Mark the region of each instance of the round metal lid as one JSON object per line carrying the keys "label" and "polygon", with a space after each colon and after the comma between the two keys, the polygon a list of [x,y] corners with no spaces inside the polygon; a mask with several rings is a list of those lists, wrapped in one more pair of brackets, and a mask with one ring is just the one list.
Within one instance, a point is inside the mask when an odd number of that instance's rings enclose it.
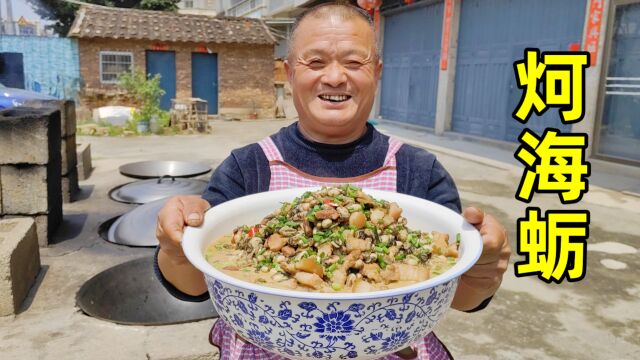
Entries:
{"label": "round metal lid", "polygon": [[157,178],[164,176],[181,177],[192,177],[204,174],[210,171],[211,167],[207,165],[195,162],[179,161],[144,161],[140,162],[129,163],[119,167],[120,173],[125,176],[142,179]]}
{"label": "round metal lid", "polygon": [[153,179],[136,181],[124,184],[114,188],[109,192],[109,196],[115,201],[132,204],[144,204],[153,201],[177,195],[199,195],[203,193],[208,183],[202,180],[164,177],[157,179]]}
{"label": "round metal lid", "polygon": [[98,228],[98,233],[99,235],[103,240],[112,242],[114,241],[109,240],[109,236],[110,230],[113,224],[120,219],[121,215],[117,215],[101,223]]}
{"label": "round metal lid", "polygon": [[113,221],[107,233],[106,240],[116,244],[139,247],[145,247],[156,246],[159,244],[156,236],[156,227],[157,217],[160,210],[168,199],[161,199],[137,207],[124,214]]}
{"label": "round metal lid", "polygon": [[148,256],[140,259],[129,261],[106,270],[98,274],[89,280],[81,287],[76,296],[76,304],[87,314],[96,318],[121,324],[134,325],[158,325],[182,323],[201,320],[218,316],[211,301],[195,302],[183,301],[176,298],[167,291],[154,274],[153,256]]}

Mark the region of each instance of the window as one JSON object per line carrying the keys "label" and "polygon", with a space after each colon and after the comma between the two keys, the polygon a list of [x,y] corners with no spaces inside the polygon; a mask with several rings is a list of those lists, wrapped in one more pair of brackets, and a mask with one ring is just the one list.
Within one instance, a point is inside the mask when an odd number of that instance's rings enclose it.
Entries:
{"label": "window", "polygon": [[36,29],[34,25],[19,25],[19,34],[22,35],[36,35]]}
{"label": "window", "polygon": [[184,7],[188,9],[189,9],[193,8],[193,0],[184,0]]}
{"label": "window", "polygon": [[130,72],[133,64],[133,57],[132,53],[124,52],[110,52],[104,51],[100,53],[100,74],[102,83],[117,83],[119,75],[124,72]]}

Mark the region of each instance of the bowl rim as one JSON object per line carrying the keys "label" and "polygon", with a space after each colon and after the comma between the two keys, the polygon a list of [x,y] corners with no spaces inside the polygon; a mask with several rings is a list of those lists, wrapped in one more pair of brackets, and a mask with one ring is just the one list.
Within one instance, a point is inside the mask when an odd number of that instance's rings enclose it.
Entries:
{"label": "bowl rim", "polygon": [[[272,295],[286,298],[314,300],[361,300],[392,297],[415,293],[430,288],[456,280],[476,263],[482,252],[483,245],[480,233],[459,214],[440,204],[410,195],[394,192],[363,188],[364,192],[376,193],[375,197],[385,199],[385,195],[411,201],[424,202],[437,207],[442,211],[462,220],[461,237],[461,244],[464,248],[464,253],[453,267],[441,274],[424,281],[410,285],[390,289],[367,292],[352,293],[346,292],[310,292],[275,288],[240,280],[217,269],[206,260],[200,245],[201,241],[194,238],[204,231],[203,226],[195,227],[185,226],[182,239],[182,248],[189,262],[204,274],[217,280],[251,292]],[[307,191],[316,191],[322,187],[312,187],[296,188],[256,193],[233,199],[212,207],[206,211],[203,224],[218,212],[222,212],[240,202],[245,202],[252,197],[266,198],[277,198],[282,194],[295,191],[301,194]]]}

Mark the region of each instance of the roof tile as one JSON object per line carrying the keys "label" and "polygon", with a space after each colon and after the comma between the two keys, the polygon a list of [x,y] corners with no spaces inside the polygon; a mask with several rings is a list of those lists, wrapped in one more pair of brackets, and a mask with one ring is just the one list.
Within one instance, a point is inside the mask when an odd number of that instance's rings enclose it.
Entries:
{"label": "roof tile", "polygon": [[157,41],[194,42],[266,44],[275,44],[275,39],[261,20],[257,19],[237,17],[215,17],[168,12],[115,8],[91,5],[83,5],[79,10],[68,36],[80,38],[122,38]]}

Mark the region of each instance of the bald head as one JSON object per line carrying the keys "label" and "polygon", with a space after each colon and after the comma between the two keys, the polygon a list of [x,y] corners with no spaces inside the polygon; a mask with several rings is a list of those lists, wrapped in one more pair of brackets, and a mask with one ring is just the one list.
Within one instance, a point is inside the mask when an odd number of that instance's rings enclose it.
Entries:
{"label": "bald head", "polygon": [[294,47],[298,30],[301,24],[308,19],[316,19],[325,20],[330,22],[361,21],[365,22],[371,30],[371,36],[372,52],[376,60],[380,59],[375,37],[375,29],[373,21],[367,12],[360,8],[347,4],[337,2],[335,3],[324,3],[307,10],[297,17],[292,27],[292,32],[288,42],[288,51],[287,60],[292,61],[295,50]]}

